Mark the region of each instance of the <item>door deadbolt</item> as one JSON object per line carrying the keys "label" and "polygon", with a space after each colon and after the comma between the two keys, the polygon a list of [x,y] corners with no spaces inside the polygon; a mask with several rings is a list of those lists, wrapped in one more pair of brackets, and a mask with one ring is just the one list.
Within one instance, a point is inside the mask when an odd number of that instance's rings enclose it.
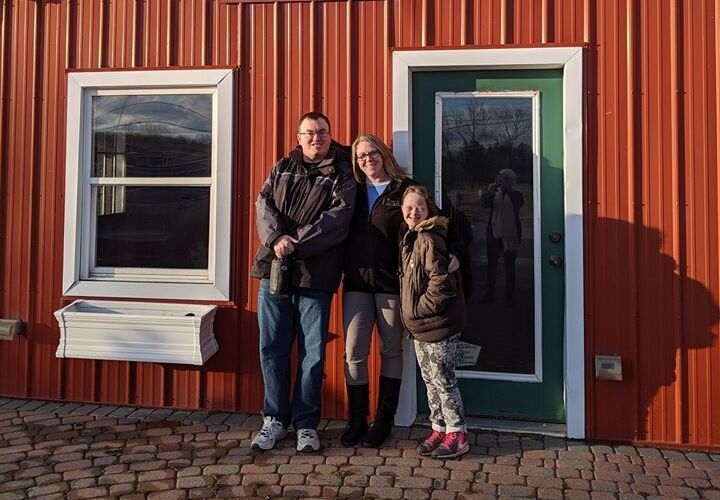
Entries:
{"label": "door deadbolt", "polygon": [[563,261],[562,257],[555,255],[551,255],[548,259],[550,265],[555,268],[559,268],[563,266]]}
{"label": "door deadbolt", "polygon": [[562,240],[562,236],[560,232],[558,232],[554,231],[549,234],[549,240],[554,243],[558,243]]}

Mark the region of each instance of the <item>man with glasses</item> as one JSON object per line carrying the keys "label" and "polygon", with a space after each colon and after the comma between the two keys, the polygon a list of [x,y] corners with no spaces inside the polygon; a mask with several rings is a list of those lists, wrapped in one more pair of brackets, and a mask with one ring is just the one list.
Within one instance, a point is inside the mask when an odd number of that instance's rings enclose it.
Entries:
{"label": "man with glasses", "polygon": [[[343,263],[342,244],[347,237],[355,203],[356,189],[349,156],[345,148],[331,140],[330,121],[323,113],[311,112],[302,116],[298,123],[298,146],[273,167],[261,190],[256,203],[256,225],[261,242],[250,275],[261,280],[258,295],[258,319],[260,334],[260,356],[264,385],[263,426],[252,441],[252,449],[269,450],[286,435],[290,423],[297,430],[297,451],[310,452],[319,450],[320,444],[316,430],[320,419],[322,382],[331,299],[339,284]],[[286,292],[271,293],[270,278],[273,259],[283,259],[290,268],[290,286]],[[290,402],[290,354],[295,337],[299,345],[299,357],[293,397]]]}

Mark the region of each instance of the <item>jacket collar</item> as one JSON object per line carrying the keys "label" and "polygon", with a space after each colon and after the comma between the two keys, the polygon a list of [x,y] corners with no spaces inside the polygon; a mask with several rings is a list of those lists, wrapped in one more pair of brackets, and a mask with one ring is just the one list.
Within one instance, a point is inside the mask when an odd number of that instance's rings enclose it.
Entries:
{"label": "jacket collar", "polygon": [[448,225],[448,218],[441,216],[434,216],[419,223],[411,230],[419,233],[432,230],[447,231]]}

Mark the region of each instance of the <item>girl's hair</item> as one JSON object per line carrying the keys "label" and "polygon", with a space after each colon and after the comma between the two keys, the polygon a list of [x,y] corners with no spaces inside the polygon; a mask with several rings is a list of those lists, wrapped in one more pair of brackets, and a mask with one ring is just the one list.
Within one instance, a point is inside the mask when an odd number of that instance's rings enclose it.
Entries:
{"label": "girl's hair", "polygon": [[395,159],[391,151],[380,138],[372,134],[361,134],[355,140],[352,145],[352,158],[353,172],[355,177],[358,182],[364,182],[366,177],[360,168],[357,159],[356,150],[358,145],[362,142],[368,142],[376,148],[382,157],[384,169],[391,178],[399,181],[404,179],[406,175],[402,170]]}
{"label": "girl's hair", "polygon": [[402,198],[402,202],[409,194],[413,193],[417,194],[424,198],[428,208],[428,217],[432,217],[439,214],[439,210],[437,206],[431,196],[428,189],[425,186],[418,184],[412,185],[406,188],[404,192]]}

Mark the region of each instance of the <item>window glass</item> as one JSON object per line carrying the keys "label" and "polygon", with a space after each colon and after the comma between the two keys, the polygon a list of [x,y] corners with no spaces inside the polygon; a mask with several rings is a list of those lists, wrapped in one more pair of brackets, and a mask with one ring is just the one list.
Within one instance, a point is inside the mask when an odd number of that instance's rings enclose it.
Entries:
{"label": "window glass", "polygon": [[97,95],[92,97],[93,177],[207,177],[211,175],[212,105],[212,95],[205,94],[123,95]]}
{"label": "window glass", "polygon": [[207,269],[208,265],[210,187],[99,186],[97,190],[96,265],[102,267],[156,268],[183,269]]}

